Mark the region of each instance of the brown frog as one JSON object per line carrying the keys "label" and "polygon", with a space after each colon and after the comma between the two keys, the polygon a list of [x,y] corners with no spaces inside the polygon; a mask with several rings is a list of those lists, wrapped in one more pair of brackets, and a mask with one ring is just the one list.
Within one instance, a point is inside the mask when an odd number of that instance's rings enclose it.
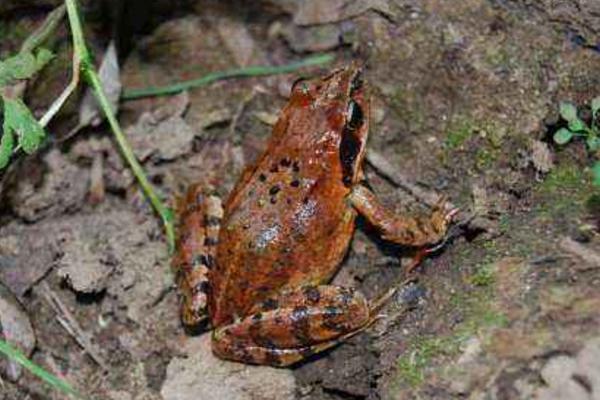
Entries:
{"label": "brown frog", "polygon": [[378,311],[389,294],[371,302],[356,290],[327,284],[336,272],[346,252],[355,227],[355,218],[359,214],[380,231],[384,239],[400,244],[420,247],[438,242],[444,237],[453,213],[436,206],[427,219],[395,215],[380,204],[372,192],[361,184],[363,162],[369,126],[369,103],[366,85],[362,80],[360,68],[352,66],[313,80],[301,80],[294,84],[289,102],[282,111],[266,149],[255,164],[247,168],[222,208],[218,197],[208,188],[196,184],[179,204],[180,223],[177,255],[173,265],[182,294],[182,318],[185,325],[196,326],[207,317],[213,329],[212,347],[215,354],[222,358],[248,363],[286,366],[331,347],[366,328],[378,318]]}

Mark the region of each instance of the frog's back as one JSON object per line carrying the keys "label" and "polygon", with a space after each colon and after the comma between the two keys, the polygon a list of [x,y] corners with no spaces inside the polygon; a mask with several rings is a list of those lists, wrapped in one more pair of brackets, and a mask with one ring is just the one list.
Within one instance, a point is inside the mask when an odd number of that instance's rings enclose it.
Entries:
{"label": "frog's back", "polygon": [[[338,151],[339,139],[336,135],[323,135],[319,144],[310,136],[285,135],[279,138],[274,136],[265,153],[255,166],[247,170],[226,204],[217,257],[218,271],[213,279],[216,308],[214,318],[226,318],[233,314],[243,315],[249,307],[279,292],[286,287],[295,287],[307,282],[315,283],[329,280],[336,270],[344,255],[353,230],[354,210],[346,206],[344,199],[349,190],[343,183]],[[293,125],[307,130],[313,127]]]}

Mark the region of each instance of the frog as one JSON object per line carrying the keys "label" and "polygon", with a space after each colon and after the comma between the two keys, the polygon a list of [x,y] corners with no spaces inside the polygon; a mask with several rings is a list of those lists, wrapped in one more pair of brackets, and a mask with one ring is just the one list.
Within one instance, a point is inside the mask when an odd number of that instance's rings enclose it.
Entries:
{"label": "frog", "polygon": [[193,184],[177,205],[179,223],[176,255],[172,264],[181,296],[181,319],[185,327],[210,326],[212,351],[218,358],[245,363],[283,367],[293,365],[332,347],[365,330],[381,317],[380,310],[393,294],[393,289],[370,301],[357,289],[329,284],[346,256],[355,228],[355,220],[360,215],[388,242],[423,249],[443,241],[456,210],[449,210],[440,201],[426,216],[398,214],[382,204],[366,183],[363,171],[370,120],[370,92],[361,66],[350,65],[318,78],[300,79],[292,85],[288,102],[281,111],[264,151],[253,164],[247,167],[223,204],[213,185]]}

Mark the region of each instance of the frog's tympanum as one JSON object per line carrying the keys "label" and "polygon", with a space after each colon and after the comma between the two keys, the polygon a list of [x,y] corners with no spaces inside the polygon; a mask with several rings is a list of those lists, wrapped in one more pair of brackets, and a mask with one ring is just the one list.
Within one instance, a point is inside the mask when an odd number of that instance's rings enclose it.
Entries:
{"label": "frog's tympanum", "polygon": [[359,292],[350,288],[328,285],[345,255],[354,230],[355,217],[360,214],[379,231],[384,239],[399,244],[420,247],[438,242],[444,237],[452,214],[437,206],[428,218],[395,215],[380,204],[370,189],[362,184],[362,168],[369,126],[369,98],[358,67],[352,66],[315,80],[301,80],[295,83],[288,103],[281,112],[265,151],[254,164],[246,169],[224,205],[210,188],[198,185],[191,188],[179,205],[180,224],[177,255],[173,263],[182,296],[182,318],[185,325],[196,326],[207,317],[213,329],[212,349],[220,358],[249,363],[286,366],[331,347],[366,328],[378,318],[378,312],[386,296],[370,302]]}

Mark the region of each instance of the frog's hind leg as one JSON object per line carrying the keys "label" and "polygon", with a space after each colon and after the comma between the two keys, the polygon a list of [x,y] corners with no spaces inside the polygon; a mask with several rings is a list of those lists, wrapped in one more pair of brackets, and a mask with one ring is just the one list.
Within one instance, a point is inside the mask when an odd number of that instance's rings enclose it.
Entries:
{"label": "frog's hind leg", "polygon": [[176,281],[182,294],[181,313],[182,320],[185,326],[195,327],[207,317],[206,307],[208,293],[210,289],[209,272],[214,267],[216,247],[223,211],[220,198],[214,194],[212,188],[204,188],[199,185],[195,185],[190,188],[184,198],[177,202],[177,210],[179,221],[177,251],[172,264],[173,269],[176,275]]}
{"label": "frog's hind leg", "polygon": [[377,318],[377,312],[389,295],[370,304],[361,293],[347,288],[323,285],[324,286],[307,286],[284,294],[277,299],[270,299],[260,304],[247,316],[226,326],[221,327],[213,332],[212,344],[213,350],[219,357],[247,363],[286,366],[297,362],[307,357],[332,347],[370,326]]}

